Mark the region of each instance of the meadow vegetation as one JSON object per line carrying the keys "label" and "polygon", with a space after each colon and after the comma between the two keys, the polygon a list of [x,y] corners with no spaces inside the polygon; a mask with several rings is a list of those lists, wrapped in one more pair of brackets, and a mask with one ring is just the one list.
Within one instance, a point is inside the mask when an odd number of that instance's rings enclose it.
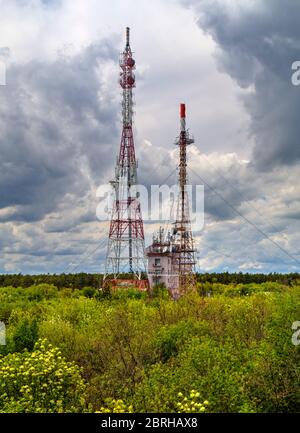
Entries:
{"label": "meadow vegetation", "polygon": [[110,293],[103,293],[93,285],[80,288],[58,287],[47,282],[28,286],[9,286],[0,288],[0,320],[6,324],[7,344],[0,347],[0,412],[227,412],[298,412],[300,407],[300,347],[292,344],[292,323],[300,319],[300,280],[294,279],[287,284],[273,281],[227,284],[211,281],[197,281],[197,293],[187,295],[175,302],[170,300],[164,287],[157,287],[151,297],[131,289]]}

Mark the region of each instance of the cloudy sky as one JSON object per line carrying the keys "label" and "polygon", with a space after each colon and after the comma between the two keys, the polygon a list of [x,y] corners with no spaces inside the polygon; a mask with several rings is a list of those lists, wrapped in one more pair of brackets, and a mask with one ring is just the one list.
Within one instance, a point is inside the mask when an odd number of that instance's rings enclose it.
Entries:
{"label": "cloudy sky", "polygon": [[[195,226],[200,271],[291,272],[300,270],[300,205],[299,201],[300,149],[300,86],[291,85],[292,63],[300,58],[300,2],[296,0],[152,0],[1,0],[0,66],[6,69],[6,84],[0,87],[0,273],[19,273],[103,271],[108,223],[96,220],[96,209],[100,199],[96,197],[97,187],[113,177],[120,136],[120,89],[118,85],[118,56],[124,45],[125,26],[131,26],[131,43],[137,65],[135,97],[135,139],[140,183],[147,185],[162,183],[173,171],[167,182],[176,183],[177,156],[173,142],[178,132],[178,103],[187,103],[188,125],[196,140],[189,150],[190,181],[194,184],[205,184],[205,225],[201,231]],[[155,226],[146,221],[145,228],[148,243]]]}

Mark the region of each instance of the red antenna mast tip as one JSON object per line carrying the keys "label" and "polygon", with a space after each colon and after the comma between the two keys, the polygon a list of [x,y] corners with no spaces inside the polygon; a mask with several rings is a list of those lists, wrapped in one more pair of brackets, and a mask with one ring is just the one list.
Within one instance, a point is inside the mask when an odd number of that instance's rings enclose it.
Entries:
{"label": "red antenna mast tip", "polygon": [[180,106],[180,118],[185,118],[186,116],[186,107],[184,103],[181,103]]}

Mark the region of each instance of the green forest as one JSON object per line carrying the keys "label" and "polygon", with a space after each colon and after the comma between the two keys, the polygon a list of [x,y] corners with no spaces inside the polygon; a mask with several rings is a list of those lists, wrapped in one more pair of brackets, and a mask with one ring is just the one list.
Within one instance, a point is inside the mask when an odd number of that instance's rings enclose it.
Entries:
{"label": "green forest", "polygon": [[87,274],[35,276],[0,275],[0,319],[6,326],[6,345],[0,345],[0,412],[214,412],[300,412],[300,347],[292,343],[293,323],[300,320],[300,277],[296,274],[285,275],[273,274],[202,274],[197,276],[197,291],[173,301],[163,287],[156,287],[150,295],[130,288],[112,292],[99,290],[99,276]]}

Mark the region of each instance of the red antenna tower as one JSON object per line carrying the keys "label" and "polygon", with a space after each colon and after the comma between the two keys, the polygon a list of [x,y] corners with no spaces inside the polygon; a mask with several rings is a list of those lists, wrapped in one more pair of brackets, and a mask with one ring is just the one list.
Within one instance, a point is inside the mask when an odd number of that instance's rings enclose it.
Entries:
{"label": "red antenna tower", "polygon": [[175,144],[179,146],[179,175],[178,179],[179,187],[179,193],[177,205],[177,214],[173,229],[174,241],[173,272],[178,278],[179,292],[184,293],[195,288],[195,253],[194,242],[191,227],[191,223],[189,209],[189,200],[187,188],[187,146],[194,143],[194,139],[190,138],[188,130],[186,130],[186,124],[185,120],[186,116],[185,104],[180,104],[180,134],[175,143]]}
{"label": "red antenna tower", "polygon": [[[133,72],[135,68],[135,64],[130,46],[130,30],[128,26],[126,29],[126,43],[124,51],[120,56],[120,84],[122,88],[123,95],[122,102],[122,131],[119,155],[117,161],[115,172],[115,179],[111,183],[114,188],[115,198],[112,210],[106,261],[106,266],[104,280],[115,286],[127,284],[133,285],[142,289],[148,289],[148,280],[143,280],[143,274],[146,273],[146,266],[144,248],[144,231],[139,198],[139,194],[137,190],[137,166],[132,128],[133,110],[133,94],[132,90],[135,86],[135,77]],[[126,280],[119,277],[124,277],[124,274],[130,274],[130,278]]]}

